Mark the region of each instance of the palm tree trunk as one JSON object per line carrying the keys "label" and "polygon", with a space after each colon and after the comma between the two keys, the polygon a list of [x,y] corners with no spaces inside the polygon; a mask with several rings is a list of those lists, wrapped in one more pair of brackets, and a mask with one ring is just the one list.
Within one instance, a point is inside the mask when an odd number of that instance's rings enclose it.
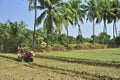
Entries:
{"label": "palm tree trunk", "polygon": [[113,21],[113,39],[115,39],[115,25]]}
{"label": "palm tree trunk", "polygon": [[95,29],[94,22],[94,18],[93,20],[93,45],[95,42]]}
{"label": "palm tree trunk", "polygon": [[106,19],[104,19],[104,27],[103,32],[107,33],[106,21]]}
{"label": "palm tree trunk", "polygon": [[66,28],[67,34],[67,42],[69,45],[69,36],[68,27]]}
{"label": "palm tree trunk", "polygon": [[47,49],[49,45],[49,41],[48,37],[49,39],[49,34],[53,33],[52,32],[53,25],[52,21],[52,17],[53,16],[49,15],[50,23],[52,23],[48,25],[46,34],[47,36],[46,41],[47,45],[46,43],[46,47]]}
{"label": "palm tree trunk", "polygon": [[82,43],[82,34],[80,26],[80,24],[78,24],[78,36],[81,35],[81,39],[78,40],[80,41],[81,40]]}
{"label": "palm tree trunk", "polygon": [[113,25],[113,38],[117,37],[117,29],[116,24],[116,20],[114,20]]}
{"label": "palm tree trunk", "polygon": [[36,24],[37,12],[36,5],[37,7],[37,0],[35,0],[35,13],[34,22],[34,26],[33,39],[33,47],[35,44],[35,34],[36,28]]}
{"label": "palm tree trunk", "polygon": [[116,37],[117,35],[117,30],[116,21],[115,23],[115,27]]}
{"label": "palm tree trunk", "polygon": [[115,36],[116,30],[116,21],[114,19],[113,26],[113,47],[115,47],[116,46],[115,41],[116,34]]}
{"label": "palm tree trunk", "polygon": [[49,42],[48,35],[47,33],[46,44],[46,48],[48,48]]}

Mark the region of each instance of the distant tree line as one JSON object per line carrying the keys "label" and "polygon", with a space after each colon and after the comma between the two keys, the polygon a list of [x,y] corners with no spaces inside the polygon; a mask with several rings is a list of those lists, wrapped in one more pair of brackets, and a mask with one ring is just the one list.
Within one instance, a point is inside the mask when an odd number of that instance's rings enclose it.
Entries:
{"label": "distant tree line", "polygon": [[[49,45],[53,46],[54,45],[58,44],[59,45],[63,45],[65,49],[66,48],[69,49],[70,47],[70,45],[74,44],[74,45],[85,43],[93,43],[93,39],[92,39],[93,36],[90,37],[92,38],[86,38],[82,37],[84,36],[78,35],[76,38],[72,36],[68,36],[67,34],[57,33],[59,32],[55,29],[53,29],[52,33],[48,35],[48,33],[47,35],[43,28],[37,29],[35,35],[35,46],[33,46],[33,35],[34,31],[32,30],[27,29],[26,24],[24,21],[16,22],[18,21],[14,22],[11,22],[9,19],[8,21],[4,23],[0,23],[0,51],[7,52],[17,52],[17,46],[22,45],[20,46],[27,47],[30,49],[35,49],[42,50],[42,43],[45,42],[45,44],[47,39],[49,41]],[[101,32],[98,36],[94,35],[95,41],[96,43],[100,44],[104,44],[109,46],[110,47],[114,47],[114,39],[112,39],[111,40],[110,35],[109,35],[103,32]],[[115,44],[118,44],[119,47],[120,43],[120,36],[119,36],[115,38]],[[67,40],[67,39],[69,39],[69,45]],[[46,48],[46,44],[45,47],[43,48]]]}

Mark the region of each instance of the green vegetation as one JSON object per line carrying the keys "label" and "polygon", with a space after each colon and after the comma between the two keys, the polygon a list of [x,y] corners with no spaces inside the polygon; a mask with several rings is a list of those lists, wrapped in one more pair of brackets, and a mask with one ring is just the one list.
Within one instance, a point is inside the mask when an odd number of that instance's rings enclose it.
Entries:
{"label": "green vegetation", "polygon": [[[118,0],[93,0],[85,1],[84,3],[80,0],[69,0],[65,2],[62,0],[28,0],[29,4],[29,10],[35,10],[35,16],[34,27],[34,31],[27,29],[26,24],[24,21],[17,22],[11,22],[10,20],[6,21],[8,22],[0,23],[0,51],[5,52],[15,52],[18,50],[16,49],[18,45],[21,45],[27,50],[31,49],[35,51],[54,51],[58,50],[58,51],[62,50],[63,51],[67,50],[71,50],[89,49],[99,49],[108,48],[119,47],[119,44],[120,40],[118,35],[117,34],[117,28],[116,24],[119,19],[120,7],[120,1]],[[82,33],[81,28],[81,23],[84,23],[84,20],[88,20],[91,22],[93,22],[93,33],[91,36],[91,38],[85,38]],[[68,31],[69,25],[76,26],[78,27],[78,35],[76,38],[72,36],[69,36],[69,29]],[[104,27],[103,32],[102,32],[97,35],[95,33],[95,23],[97,24],[102,22],[103,21],[104,23]],[[113,23],[113,37],[111,38],[112,37],[108,34],[107,33],[107,22],[110,23],[114,22]],[[64,26],[67,33],[68,34],[62,34],[61,31]],[[42,28],[40,28],[36,29],[37,26],[42,23],[44,23],[43,24]],[[41,11],[41,12],[40,16],[37,16],[37,11]],[[42,42],[43,43],[46,43],[43,48]]]}
{"label": "green vegetation", "polygon": [[93,61],[103,62],[118,63],[120,63],[120,52],[119,54],[120,50],[119,48],[117,49],[102,49],[98,50],[100,49],[90,50],[85,50],[75,51],[61,52],[51,52],[37,53],[38,55],[47,56],[59,58],[63,58],[68,59],[66,58],[71,59],[75,60],[73,59],[80,60],[84,60],[91,61],[95,62]]}
{"label": "green vegetation", "polygon": [[[101,41],[103,41],[102,35],[98,36],[97,38],[97,35],[95,41],[99,43],[100,44],[94,44],[94,45],[90,43],[90,41],[91,39],[86,38],[82,37],[82,42],[84,43],[78,44],[75,43],[79,43],[79,37],[75,38],[71,36],[66,37],[68,36],[65,34],[57,34],[59,33],[55,30],[51,33],[53,34],[46,35],[43,29],[40,29],[36,30],[35,41],[36,42],[34,46],[32,42],[32,35],[33,37],[32,33],[34,32],[26,28],[26,25],[24,21],[16,22],[7,21],[6,23],[0,23],[0,28],[1,28],[0,32],[1,34],[0,41],[1,39],[0,44],[0,51],[5,52],[17,52],[17,47],[18,45],[22,45],[22,47],[26,50],[32,49],[36,51],[59,51],[63,50],[61,51],[76,49],[74,50],[79,49],[77,50],[82,49],[96,49],[96,48],[98,49],[107,48],[107,41],[108,43],[110,39],[109,37],[104,41],[106,41],[105,45],[104,43],[103,45]],[[46,44],[42,44],[44,41],[44,43],[46,42],[46,38],[48,38],[49,42],[49,46],[47,47],[46,48]],[[67,39],[67,37],[69,40],[69,45]],[[9,45],[11,46],[8,46]]]}
{"label": "green vegetation", "polygon": [[[117,33],[117,29],[116,24],[117,20],[119,20],[120,7],[120,3],[119,0],[115,1],[117,0],[88,0],[90,1],[83,0],[85,1],[83,4],[81,0],[69,0],[66,2],[65,2],[62,0],[44,0],[46,1],[40,0],[28,0],[30,4],[29,8],[33,10],[34,9],[36,14],[34,15],[36,16],[37,13],[36,12],[38,10],[42,10],[42,12],[38,18],[35,18],[35,22],[34,22],[36,26],[39,24],[41,24],[43,21],[43,28],[47,36],[46,40],[47,46],[48,48],[48,43],[50,43],[48,39],[49,39],[48,35],[53,33],[54,30],[58,30],[57,31],[60,35],[62,27],[62,23],[63,24],[66,30],[67,34],[66,44],[69,44],[69,30],[68,32],[69,25],[68,27],[69,23],[72,25],[78,25],[78,33],[77,42],[79,43],[84,41],[82,36],[82,32],[80,27],[80,23],[81,23],[85,22],[82,20],[85,19],[86,16],[86,20],[90,20],[88,21],[93,22],[93,33],[91,41],[93,43],[97,42],[98,43],[107,44],[109,43],[110,45],[110,37],[107,33],[107,27],[106,22],[111,23],[113,22],[113,38],[115,39],[116,36],[118,36]],[[100,39],[103,39],[101,40],[97,39],[97,41],[94,39],[96,39],[95,30],[95,23],[101,23],[103,20],[104,24],[103,33],[100,33]],[[113,43],[109,46],[115,47],[114,41],[113,39]],[[40,4],[36,4],[37,1]]]}
{"label": "green vegetation", "polygon": [[119,47],[120,43],[120,36],[118,37],[116,37],[115,42]]}
{"label": "green vegetation", "polygon": [[16,21],[17,22],[12,22],[9,20],[5,23],[0,23],[0,51],[9,52],[16,52],[17,50],[17,46],[19,45],[23,45],[21,44],[26,45],[30,42],[31,42],[31,36],[29,35],[33,34],[31,32],[33,31],[28,30],[26,27],[26,23],[23,21],[18,22]]}

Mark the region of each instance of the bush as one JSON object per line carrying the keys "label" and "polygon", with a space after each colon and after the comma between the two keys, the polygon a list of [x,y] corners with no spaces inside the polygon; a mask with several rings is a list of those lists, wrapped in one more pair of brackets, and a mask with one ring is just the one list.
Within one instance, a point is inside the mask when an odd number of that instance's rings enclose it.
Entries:
{"label": "bush", "polygon": [[100,44],[94,43],[96,44],[88,43],[82,43],[84,44],[79,44],[75,46],[74,45],[74,49],[80,50],[81,49],[102,49],[107,48],[107,45]]}
{"label": "bush", "polygon": [[68,45],[65,45],[66,49],[68,50],[72,50],[72,46]]}
{"label": "bush", "polygon": [[6,40],[3,45],[3,52],[8,52],[12,53],[15,52],[13,53],[17,52],[17,45],[18,43],[10,40]]}
{"label": "bush", "polygon": [[50,45],[47,46],[49,47],[45,47],[41,50],[44,51],[48,51],[46,52],[52,51],[52,46]]}
{"label": "bush", "polygon": [[65,51],[66,50],[64,46],[59,44],[56,44],[52,46],[52,50],[55,51]]}
{"label": "bush", "polygon": [[[36,46],[30,45],[30,50],[32,50],[36,52],[42,51],[42,49],[41,45],[34,45]],[[29,50],[29,49],[28,48],[28,50]]]}
{"label": "bush", "polygon": [[81,50],[79,49],[81,49],[81,45],[79,44],[73,47],[73,49]]}
{"label": "bush", "polygon": [[115,42],[117,45],[118,46],[120,46],[120,36],[118,37],[116,37]]}
{"label": "bush", "polygon": [[103,49],[107,48],[107,45],[102,44],[98,44],[96,43],[94,44],[90,44],[89,47],[91,49]]}

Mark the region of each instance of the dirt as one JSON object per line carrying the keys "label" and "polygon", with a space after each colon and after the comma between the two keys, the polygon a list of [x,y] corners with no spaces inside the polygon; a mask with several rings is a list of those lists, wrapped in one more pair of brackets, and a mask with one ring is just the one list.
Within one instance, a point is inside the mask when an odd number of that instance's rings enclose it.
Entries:
{"label": "dirt", "polygon": [[[57,67],[56,67],[45,65],[38,64],[33,62],[34,63],[21,63],[17,61],[17,58],[12,57],[8,56],[0,55],[1,59],[0,60],[2,62],[2,67],[3,66],[3,64],[4,64],[5,68],[4,67],[1,68],[4,68],[4,69],[1,70],[2,74],[0,74],[0,79],[3,80],[9,80],[7,79],[12,80],[120,80],[119,78],[115,78],[105,75],[93,74],[85,72],[82,72],[74,70],[70,70]],[[3,63],[5,62],[8,64],[10,65],[6,65]],[[19,75],[16,75],[17,74]]]}

